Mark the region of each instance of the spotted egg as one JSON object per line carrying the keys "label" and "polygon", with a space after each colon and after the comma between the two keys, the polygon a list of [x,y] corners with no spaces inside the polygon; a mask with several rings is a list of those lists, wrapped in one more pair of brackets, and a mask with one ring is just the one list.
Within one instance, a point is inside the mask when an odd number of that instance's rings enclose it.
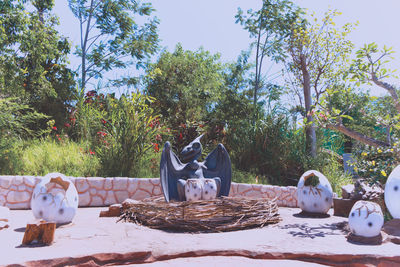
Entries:
{"label": "spotted egg", "polygon": [[218,189],[217,188],[217,184],[215,180],[213,179],[204,179],[202,194],[202,199],[204,200],[208,200],[215,199],[217,196]]}
{"label": "spotted egg", "polygon": [[400,219],[400,165],[393,170],[389,176],[385,185],[384,199],[385,201],[386,206],[393,218],[398,219]]}
{"label": "spotted egg", "polygon": [[77,191],[73,183],[61,173],[49,173],[41,179],[41,180],[34,188],[31,200],[31,207],[34,217],[38,219],[42,219],[49,222],[62,223],[66,223],[71,222],[75,215],[78,207],[79,200]]}
{"label": "spotted egg", "polygon": [[378,204],[373,202],[360,200],[355,203],[352,208],[349,214],[348,221],[349,227],[351,232],[356,235],[366,237],[373,237],[379,235],[384,222],[384,219],[381,208]]}
{"label": "spotted egg", "polygon": [[203,199],[202,198],[203,182],[202,180],[204,179],[188,179],[186,182],[185,187],[184,185],[186,201],[195,201]]}
{"label": "spotted egg", "polygon": [[[314,213],[319,213],[324,214],[328,212],[332,205],[333,201],[333,193],[332,188],[327,178],[321,173],[315,170],[309,170],[302,175],[298,183],[297,188],[297,192],[298,204],[302,211]],[[312,177],[316,177],[319,183],[315,185],[307,185],[307,180]]]}

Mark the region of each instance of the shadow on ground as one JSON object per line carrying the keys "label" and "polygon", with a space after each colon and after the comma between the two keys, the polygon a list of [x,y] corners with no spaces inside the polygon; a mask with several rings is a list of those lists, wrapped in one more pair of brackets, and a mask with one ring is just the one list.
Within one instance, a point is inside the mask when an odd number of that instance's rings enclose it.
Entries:
{"label": "shadow on ground", "polygon": [[348,233],[345,227],[346,222],[345,221],[338,223],[333,223],[321,224],[317,226],[311,226],[307,223],[299,224],[288,224],[278,227],[281,229],[292,229],[294,230],[287,232],[294,237],[310,238],[313,239],[319,237],[324,237],[330,235],[343,235]]}

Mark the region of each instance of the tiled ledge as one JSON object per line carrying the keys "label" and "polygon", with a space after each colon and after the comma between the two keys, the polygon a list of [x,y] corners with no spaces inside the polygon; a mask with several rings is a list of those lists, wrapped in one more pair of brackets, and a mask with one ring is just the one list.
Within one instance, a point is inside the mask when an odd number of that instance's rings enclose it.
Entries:
{"label": "tiled ledge", "polygon": [[[112,204],[120,203],[128,198],[139,200],[154,196],[161,196],[162,194],[159,178],[135,178],[117,177],[113,178],[91,177],[69,177],[75,185],[79,194],[79,207],[96,206],[108,206]],[[0,206],[6,206],[12,209],[29,209],[32,192],[34,187],[42,177],[26,176],[0,176]],[[277,205],[287,207],[297,207],[296,186],[284,187],[268,185],[257,185],[232,183],[230,192],[230,196],[242,196],[258,198],[277,198]]]}

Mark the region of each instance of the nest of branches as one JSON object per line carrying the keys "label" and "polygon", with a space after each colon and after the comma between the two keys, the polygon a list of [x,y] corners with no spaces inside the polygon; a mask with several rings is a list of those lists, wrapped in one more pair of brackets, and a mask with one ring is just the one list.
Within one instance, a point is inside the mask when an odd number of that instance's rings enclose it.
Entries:
{"label": "nest of branches", "polygon": [[274,198],[273,200],[257,198],[257,199],[238,197],[223,197],[212,200],[204,200],[189,202],[165,202],[164,198],[157,197],[148,199],[142,201],[128,200],[123,203],[123,211],[120,220],[131,222],[153,228],[158,229],[191,232],[219,232],[239,230],[257,227],[262,227],[268,224],[278,223],[281,219],[278,213],[278,207]]}

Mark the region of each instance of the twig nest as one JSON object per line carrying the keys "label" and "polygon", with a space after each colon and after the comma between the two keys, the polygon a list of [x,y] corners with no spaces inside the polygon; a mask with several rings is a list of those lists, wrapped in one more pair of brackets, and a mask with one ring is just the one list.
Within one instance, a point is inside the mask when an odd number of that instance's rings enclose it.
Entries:
{"label": "twig nest", "polygon": [[380,235],[381,229],[383,225],[384,221],[383,213],[379,204],[373,202],[360,200],[355,203],[352,208],[349,215],[348,221],[350,230],[354,235],[366,237],[374,237]]}
{"label": "twig nest", "polygon": [[332,188],[327,178],[321,173],[315,170],[309,170],[302,175],[298,183],[297,188],[297,194],[299,206],[304,212],[319,213],[326,214],[332,206],[333,200],[333,193]]}
{"label": "twig nest", "polygon": [[399,165],[392,171],[387,180],[385,187],[384,198],[386,206],[393,218],[398,219],[400,219],[400,165]]}
{"label": "twig nest", "polygon": [[78,207],[78,193],[73,183],[61,173],[49,173],[35,186],[31,200],[31,208],[35,217],[35,218],[44,220],[48,222],[63,223],[71,222],[75,215]]}

